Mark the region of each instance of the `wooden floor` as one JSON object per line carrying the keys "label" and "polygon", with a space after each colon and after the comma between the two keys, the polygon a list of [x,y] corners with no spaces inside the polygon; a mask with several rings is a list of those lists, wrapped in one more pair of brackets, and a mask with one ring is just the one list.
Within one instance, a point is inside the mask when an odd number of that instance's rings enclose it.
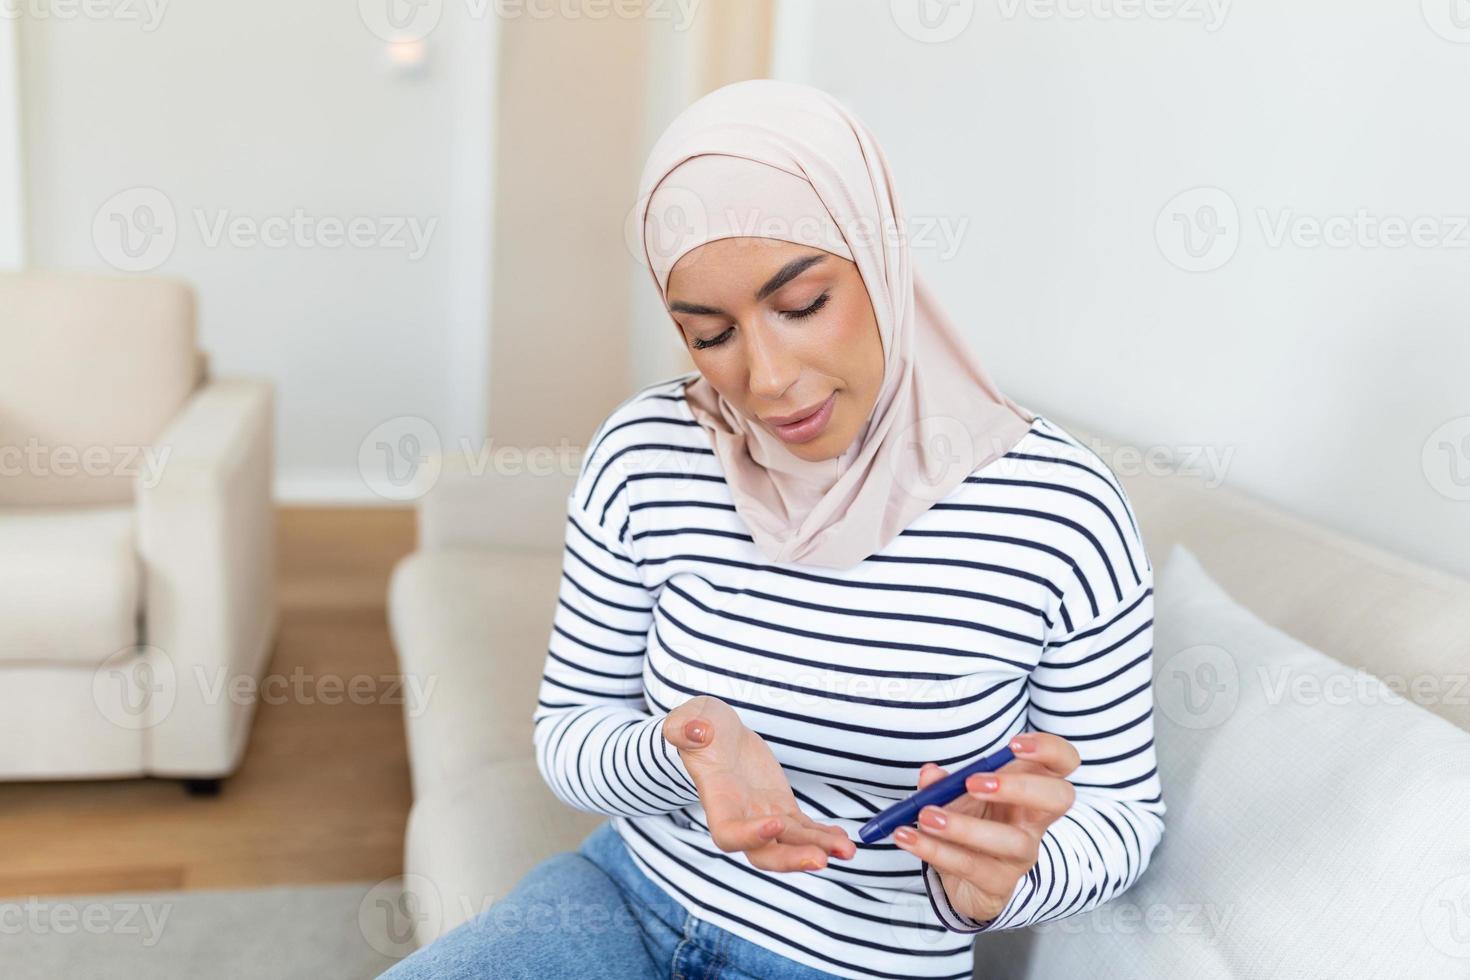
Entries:
{"label": "wooden floor", "polygon": [[327,703],[312,694],[315,683],[301,686],[309,697],[288,696],[259,704],[243,764],[216,798],[190,798],[177,781],[147,779],[67,782],[0,783],[0,896],[92,893],[107,891],[239,887],[381,879],[401,873],[403,836],[411,794],[400,703],[390,703],[395,665],[385,618],[386,587],[393,564],[414,547],[414,517],[411,509],[345,508],[282,508],[278,513],[280,629],[269,672],[291,681],[294,671],[309,679],[372,677],[373,703]]}

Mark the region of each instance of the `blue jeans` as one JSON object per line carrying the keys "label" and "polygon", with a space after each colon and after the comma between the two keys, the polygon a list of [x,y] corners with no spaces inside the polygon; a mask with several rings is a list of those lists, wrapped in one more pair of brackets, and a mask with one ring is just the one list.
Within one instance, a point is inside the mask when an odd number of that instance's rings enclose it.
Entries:
{"label": "blue jeans", "polygon": [[608,980],[831,980],[834,975],[797,962],[693,916],[636,865],[611,821],[603,822],[582,841],[577,850],[555,854],[532,868],[506,897],[385,971],[378,980],[465,980],[487,978],[548,978],[594,976]]}

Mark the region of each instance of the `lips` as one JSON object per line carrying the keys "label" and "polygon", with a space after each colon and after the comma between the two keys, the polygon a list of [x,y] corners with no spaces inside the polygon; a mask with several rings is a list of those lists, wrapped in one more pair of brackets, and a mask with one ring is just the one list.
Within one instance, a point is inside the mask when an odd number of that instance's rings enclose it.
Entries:
{"label": "lips", "polygon": [[788,443],[805,443],[817,438],[825,431],[833,415],[836,392],[834,392],[811,412],[799,417],[794,421],[778,424],[770,420],[765,420],[775,434]]}
{"label": "lips", "polygon": [[763,419],[770,424],[780,426],[797,422],[809,417],[821,409],[826,404],[827,398],[797,413],[784,416],[771,416]]}

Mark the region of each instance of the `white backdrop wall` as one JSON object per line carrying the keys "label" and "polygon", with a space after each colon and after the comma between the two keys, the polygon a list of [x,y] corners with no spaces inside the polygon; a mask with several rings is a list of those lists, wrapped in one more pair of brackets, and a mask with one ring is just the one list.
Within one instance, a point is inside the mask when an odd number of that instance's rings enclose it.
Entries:
{"label": "white backdrop wall", "polygon": [[[485,5],[450,4],[395,8],[439,15],[391,32],[380,2],[151,3],[92,5],[97,17],[75,14],[89,5],[23,5],[19,45],[29,263],[35,267],[154,273],[187,278],[199,289],[201,342],[217,372],[267,376],[277,382],[279,493],[285,500],[361,500],[382,503],[358,469],[359,446],[379,424],[399,416],[423,417],[449,443],[484,438],[496,21],[471,14]],[[417,36],[424,30],[421,68],[394,69],[386,37]]]}
{"label": "white backdrop wall", "polygon": [[13,269],[21,266],[23,257],[23,231],[20,117],[17,86],[18,74],[16,34],[16,21],[10,18],[0,18],[0,269]]}
{"label": "white backdrop wall", "polygon": [[820,85],[847,102],[874,128],[897,172],[912,228],[926,237],[916,257],[1002,387],[1023,405],[1194,458],[1213,477],[1293,511],[1451,571],[1470,575],[1470,225],[1470,135],[1462,105],[1470,84],[1470,19],[1453,17],[1456,1],[1287,0],[1248,4],[1217,0],[782,0],[774,74]]}

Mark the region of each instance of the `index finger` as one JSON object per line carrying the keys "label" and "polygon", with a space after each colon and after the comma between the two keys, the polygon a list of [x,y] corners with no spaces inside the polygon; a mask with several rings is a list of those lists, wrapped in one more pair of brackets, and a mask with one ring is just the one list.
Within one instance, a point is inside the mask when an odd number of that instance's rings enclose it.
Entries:
{"label": "index finger", "polygon": [[1019,734],[1008,743],[1016,759],[1037,763],[1058,776],[1067,776],[1077,769],[1081,762],[1080,754],[1073,744],[1061,736],[1046,732],[1032,731]]}
{"label": "index finger", "polygon": [[780,815],[767,815],[747,818],[725,817],[719,818],[709,817],[710,836],[715,845],[725,852],[741,851],[764,846],[788,830],[788,823]]}

